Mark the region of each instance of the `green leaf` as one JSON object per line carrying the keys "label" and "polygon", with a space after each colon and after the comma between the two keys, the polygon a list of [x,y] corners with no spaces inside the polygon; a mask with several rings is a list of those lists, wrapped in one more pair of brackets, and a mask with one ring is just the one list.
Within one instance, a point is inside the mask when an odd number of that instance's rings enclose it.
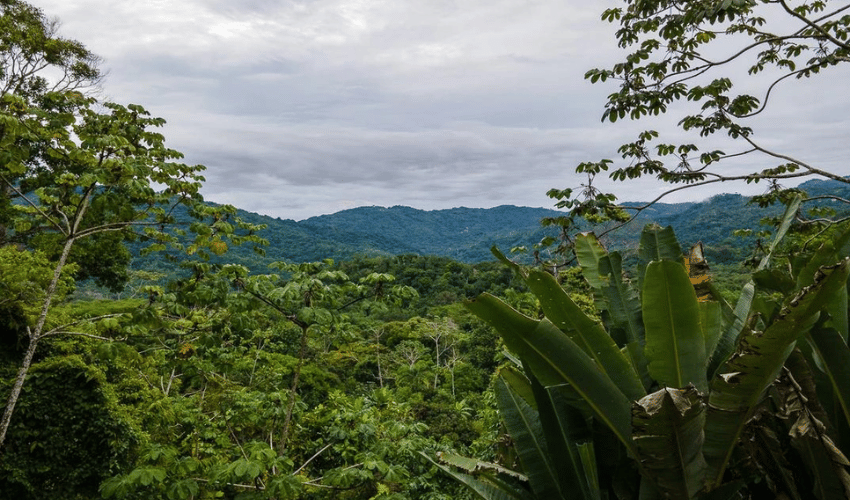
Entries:
{"label": "green leaf", "polygon": [[703,426],[705,418],[705,405],[700,394],[692,385],[685,389],[664,388],[632,404],[633,436],[646,471],[654,480],[657,487],[667,498],[688,499],[696,497],[703,487],[707,466],[702,453],[703,433]]}
{"label": "green leaf", "polygon": [[732,312],[732,320],[723,332],[717,343],[715,348],[711,355],[707,372],[710,378],[715,377],[718,370],[735,349],[738,339],[746,324],[752,305],[755,294],[755,286],[752,280],[743,287],[735,308]]}
{"label": "green leaf", "polygon": [[437,456],[440,461],[444,463],[464,470],[469,473],[474,474],[484,471],[491,471],[496,473],[505,474],[516,478],[521,481],[528,481],[527,476],[518,472],[506,468],[496,464],[454,454],[445,452],[438,452]]}
{"label": "green leaf", "polygon": [[599,266],[599,260],[607,255],[607,251],[602,246],[596,237],[593,233],[583,233],[576,236],[575,241],[575,254],[578,262],[582,269],[582,273],[592,288],[597,289],[604,289],[607,285],[607,280],[600,271]]}
{"label": "green leaf", "polygon": [[629,282],[624,280],[620,252],[613,252],[600,260],[600,270],[608,276],[608,286],[601,291],[608,303],[607,317],[613,337],[616,330],[625,332],[624,343],[633,342],[644,343],[645,335],[640,298]]}
{"label": "green leaf", "polygon": [[628,399],[638,399],[646,394],[638,374],[611,338],[598,322],[588,317],[572,300],[551,275],[539,270],[530,270],[526,283],[539,300],[546,317],[582,348],[611,379]]}
{"label": "green leaf", "polygon": [[663,385],[676,388],[682,388],[692,382],[700,392],[707,392],[705,343],[700,322],[700,313],[696,295],[683,265],[676,262],[666,261],[651,262],[647,267],[642,299],[644,320],[646,332],[646,345],[645,354],[649,363],[648,368],[653,378]]}
{"label": "green leaf", "polygon": [[586,498],[597,500],[601,500],[601,493],[598,476],[594,444],[592,440],[577,445],[584,472],[584,476],[586,480],[589,494]]}
{"label": "green leaf", "polygon": [[590,410],[599,421],[610,428],[621,442],[630,450],[634,446],[630,436],[631,431],[629,401],[606,374],[602,372],[585,352],[548,320],[539,321],[524,316],[489,294],[483,294],[476,299],[465,303],[466,307],[497,330],[510,350],[518,354],[545,387],[567,384],[587,403]]}
{"label": "green leaf", "polygon": [[645,390],[652,386],[654,382],[648,371],[648,362],[645,356],[644,350],[644,346],[637,342],[631,342],[622,348],[621,350],[628,360],[632,367],[639,376],[644,386]]}
{"label": "green leaf", "polygon": [[570,398],[564,386],[545,389],[532,375],[531,386],[536,398],[539,418],[546,440],[550,461],[556,465],[561,492],[569,492],[575,497],[591,500],[599,497],[593,494],[591,484],[598,482],[595,464],[584,464],[580,450],[581,444],[589,444],[592,452],[592,433],[582,411],[570,405]]}
{"label": "green leaf", "polygon": [[498,375],[519,395],[523,398],[528,405],[535,409],[537,405],[534,393],[532,389],[531,384],[527,377],[513,366],[506,366],[499,369]]}
{"label": "green leaf", "polygon": [[705,342],[705,351],[708,356],[713,353],[719,341],[722,330],[722,316],[721,303],[714,301],[699,302],[700,314],[700,322]]}
{"label": "green leaf", "polygon": [[477,478],[467,474],[456,472],[436,462],[424,453],[419,453],[440,469],[454,478],[465,486],[483,500],[535,500],[535,496],[526,490],[519,486],[510,484],[494,477],[482,476]]}
{"label": "green leaf", "polygon": [[719,375],[712,380],[706,427],[705,455],[710,467],[710,479],[715,487],[721,485],[723,474],[742,430],[753,410],[763,396],[765,390],[776,377],[799,337],[810,329],[833,294],[846,283],[850,264],[850,259],[846,259],[838,265],[820,268],[812,285],[805,288],[787,302],[772,323],[762,332],[746,332],[739,341],[735,352],[719,371]]}
{"label": "green leaf", "polygon": [[503,378],[499,377],[496,382],[495,392],[501,416],[511,437],[523,468],[527,475],[533,491],[539,498],[566,498],[560,488],[559,474],[554,463],[550,460],[547,445],[537,412],[526,403],[524,399],[507,384]]}
{"label": "green leaf", "polygon": [[639,261],[638,276],[641,289],[646,269],[650,262],[664,260],[683,263],[683,253],[671,226],[663,228],[653,224],[645,227],[641,235],[638,253]]}
{"label": "green leaf", "polygon": [[[772,257],[773,253],[787,232],[795,218],[802,200],[801,196],[797,194],[789,203],[783,215],[779,226],[774,237],[769,246],[766,254],[762,259],[757,269],[757,272],[767,268]],[[830,264],[837,261],[837,259],[830,262]]]}
{"label": "green leaf", "polygon": [[850,425],[850,382],[850,349],[837,331],[830,328],[817,328],[807,335],[808,342],[820,359],[823,370],[828,380],[840,411],[844,418],[845,425]]}
{"label": "green leaf", "polygon": [[597,306],[606,316],[606,320],[610,325],[611,337],[620,342],[625,343],[637,341],[643,344],[644,336],[639,297],[629,283],[624,280],[621,264],[621,258],[618,252],[608,253],[591,232],[576,236],[575,251],[577,259],[582,268],[582,274],[594,290]]}

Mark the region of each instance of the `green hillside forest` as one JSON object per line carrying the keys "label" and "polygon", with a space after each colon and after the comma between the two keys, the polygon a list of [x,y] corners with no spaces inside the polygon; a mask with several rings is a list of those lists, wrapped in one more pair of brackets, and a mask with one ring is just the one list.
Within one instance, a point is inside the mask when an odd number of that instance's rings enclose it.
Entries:
{"label": "green hillside forest", "polygon": [[[727,193],[699,202],[651,205],[634,216],[592,185],[594,176],[608,171],[611,159],[580,164],[584,193],[553,189],[558,210],[505,206],[427,211],[406,207],[362,207],[300,221],[276,219],[203,200],[203,165],[185,165],[160,132],[164,122],[141,106],[101,102],[99,59],[80,42],[59,37],[46,13],[20,0],[0,1],[0,488],[0,499],[339,500],[717,500],[850,498],[850,185],[847,177],[768,151],[780,164],[740,178],[707,175],[706,168],[738,156],[686,145],[643,148],[659,135],[650,131],[620,150],[628,165],[611,176],[623,182],[648,174],[677,187],[736,180],[766,184],[765,194],[752,198]],[[717,131],[751,143],[750,152],[767,152],[736,119],[757,111],[757,98],[727,96],[732,84],[722,78],[705,85],[661,84],[701,60],[699,48],[726,33],[707,26],[731,22],[730,32],[756,38],[761,66],[773,64],[806,78],[847,60],[850,17],[825,2],[780,3],[804,27],[785,37],[762,31],[757,2],[628,2],[602,18],[621,23],[621,48],[649,37],[621,66],[587,73],[591,82],[613,79],[626,86],[608,98],[607,121],[667,113],[666,103],[679,99],[703,102],[705,113],[684,118],[680,126],[705,138]],[[804,66],[793,62],[809,51],[800,38],[819,47]],[[660,47],[678,59],[645,62]],[[667,169],[656,155],[676,157],[677,169]],[[806,182],[786,190],[782,182],[807,176]]]}
{"label": "green hillside forest", "polygon": [[[259,268],[276,261],[309,262],[329,258],[339,261],[362,257],[387,257],[399,255],[438,256],[469,264],[495,261],[490,247],[496,246],[506,251],[519,247],[527,251],[514,257],[529,264],[534,250],[546,236],[557,237],[557,230],[541,226],[541,219],[563,216],[563,211],[505,205],[487,209],[459,208],[427,211],[406,207],[361,207],[298,221],[280,219],[240,210],[235,213],[241,220],[266,227],[259,234],[269,242],[261,256],[247,246],[231,248],[225,260]],[[748,197],[724,193],[699,202],[673,204],[657,203],[644,212],[630,224],[605,237],[605,244],[627,251],[637,249],[641,229],[647,222],[673,227],[683,244],[689,246],[702,240],[708,257],[713,264],[737,264],[750,256],[758,232],[768,228],[763,221],[781,214],[781,207],[761,208]],[[829,194],[850,199],[850,188],[840,182],[812,180],[798,186],[812,197]],[[155,272],[159,268],[174,269],[156,255],[140,256],[141,243],[129,245],[134,257],[130,268]],[[735,230],[749,230],[753,235],[735,235]],[[624,206],[644,204],[625,202]],[[836,202],[822,202],[821,206]]]}

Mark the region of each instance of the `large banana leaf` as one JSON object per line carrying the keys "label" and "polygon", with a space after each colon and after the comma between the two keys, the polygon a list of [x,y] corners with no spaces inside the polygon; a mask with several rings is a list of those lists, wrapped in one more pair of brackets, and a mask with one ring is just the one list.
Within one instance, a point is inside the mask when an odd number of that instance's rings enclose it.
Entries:
{"label": "large banana leaf", "polygon": [[631,342],[622,348],[621,350],[628,360],[632,367],[638,375],[643,384],[646,391],[655,383],[648,371],[648,362],[645,356],[644,347],[640,342]]}
{"label": "large banana leaf", "polygon": [[[832,393],[837,405],[836,412],[841,414],[846,425],[850,424],[850,350],[842,337],[836,330],[828,328],[819,328],[812,331],[807,337],[810,345],[814,350],[821,362],[821,366],[832,389]],[[838,426],[842,422],[833,422]]]}
{"label": "large banana leaf", "polygon": [[519,370],[513,366],[506,366],[499,369],[498,373],[499,377],[519,395],[528,405],[537,411],[537,402],[528,377]]}
{"label": "large banana leaf", "polygon": [[722,331],[722,315],[721,304],[716,301],[704,301],[698,303],[700,310],[700,321],[705,342],[705,353],[709,356],[714,352],[720,339]]}
{"label": "large banana leaf", "polygon": [[613,337],[623,337],[623,344],[633,342],[644,344],[644,328],[642,317],[641,301],[637,293],[628,281],[624,279],[622,267],[622,259],[619,252],[612,252],[607,257],[600,259],[600,271],[608,276],[608,286],[601,291],[609,305],[605,312]]}
{"label": "large banana leaf", "polygon": [[483,294],[476,299],[465,303],[468,309],[495,328],[500,333],[507,347],[518,355],[543,385],[548,387],[566,384],[586,402],[589,409],[599,422],[609,427],[619,440],[630,450],[634,451],[634,444],[631,439],[630,402],[613,382],[580,347],[548,320],[539,321],[526,317],[498,299],[488,294]]}
{"label": "large banana leaf", "polygon": [[752,280],[743,287],[737,303],[733,311],[733,315],[732,320],[724,330],[720,337],[714,350],[711,355],[707,372],[709,375],[709,379],[712,379],[723,364],[733,352],[740,336],[746,325],[752,305],[755,294],[755,286]]}
{"label": "large banana leaf", "polygon": [[550,459],[555,464],[562,492],[566,492],[568,498],[591,500],[598,500],[598,485],[594,490],[593,485],[596,481],[597,475],[594,464],[585,463],[586,456],[582,454],[580,445],[589,445],[592,453],[593,444],[591,431],[581,411],[569,405],[569,399],[563,395],[563,387],[544,388],[532,375],[530,383],[536,398],[540,422],[545,436]]}
{"label": "large banana leaf", "polygon": [[[559,468],[550,458],[546,440],[538,413],[500,376],[496,381],[495,392],[500,413],[507,429],[512,439],[524,471],[536,496],[540,498],[565,499],[564,491],[561,491]],[[520,383],[515,378],[513,383]],[[530,389],[530,385],[527,390],[523,389],[522,393]]]}
{"label": "large banana leaf", "polygon": [[702,453],[703,433],[703,426],[705,419],[705,406],[699,393],[693,386],[683,389],[664,388],[632,404],[633,437],[640,453],[640,458],[648,475],[652,477],[657,487],[667,498],[686,499],[694,498],[702,490],[707,466]]}
{"label": "large banana leaf", "polygon": [[757,271],[767,268],[773,253],[790,228],[792,222],[796,219],[796,216],[803,198],[798,194],[787,205],[781,221],[776,233],[768,248],[766,255],[762,259],[757,269]]}
{"label": "large banana leaf", "polygon": [[612,337],[620,343],[639,342],[642,346],[644,337],[640,300],[636,292],[623,277],[621,258],[618,252],[607,253],[593,233],[585,233],[576,237],[576,256],[585,278],[594,290],[597,306],[604,314]]}
{"label": "large banana leaf", "polygon": [[638,253],[639,260],[638,277],[642,289],[643,279],[645,275],[646,269],[650,262],[664,260],[683,263],[683,252],[671,226],[662,228],[657,225],[649,225],[644,228],[641,236]]}
{"label": "large banana leaf", "polygon": [[581,267],[583,275],[593,289],[604,289],[607,285],[607,279],[603,273],[599,270],[599,260],[607,255],[607,251],[602,246],[596,237],[593,233],[583,233],[576,236],[574,251],[578,262]]}
{"label": "large banana leaf", "polygon": [[707,392],[705,341],[700,323],[700,312],[694,289],[682,264],[670,261],[654,261],[647,266],[642,297],[644,322],[646,333],[646,345],[645,354],[649,363],[648,368],[654,379],[663,385],[676,388],[682,388],[692,382],[700,392]]}
{"label": "large banana leaf", "polygon": [[583,349],[611,379],[629,400],[639,399],[646,394],[638,374],[611,338],[598,322],[590,318],[578,307],[550,274],[539,270],[530,270],[526,282],[532,292],[537,296],[546,317]]}
{"label": "large banana leaf", "polygon": [[715,487],[721,484],[723,474],[734,448],[747,420],[766,389],[776,377],[799,337],[807,332],[812,326],[833,293],[846,284],[850,260],[845,259],[842,263],[820,269],[813,285],[804,289],[785,304],[778,316],[763,332],[747,332],[740,340],[735,352],[720,370],[720,374],[712,380],[706,427],[705,455],[710,467],[709,479]]}

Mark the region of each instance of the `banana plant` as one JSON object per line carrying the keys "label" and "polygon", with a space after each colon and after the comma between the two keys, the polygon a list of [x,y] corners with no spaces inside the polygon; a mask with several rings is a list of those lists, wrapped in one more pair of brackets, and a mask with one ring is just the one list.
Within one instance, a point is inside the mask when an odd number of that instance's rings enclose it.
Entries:
{"label": "banana plant", "polygon": [[439,465],[484,499],[711,499],[778,497],[797,498],[850,498],[850,464],[840,447],[850,440],[850,350],[847,346],[847,283],[850,272],[850,228],[809,255],[798,255],[786,266],[769,266],[799,207],[799,200],[790,203],[767,254],[734,307],[714,293],[713,300],[698,301],[684,264],[683,253],[671,228],[648,226],[642,234],[636,280],[625,279],[619,253],[606,251],[591,233],[576,237],[576,257],[593,292],[602,321],[586,316],[548,272],[516,266],[495,249],[494,254],[516,270],[541,303],[541,318],[526,317],[495,297],[485,294],[465,304],[471,311],[498,331],[518,365],[500,370],[495,389],[503,422],[514,443],[519,463],[496,466],[444,456]]}

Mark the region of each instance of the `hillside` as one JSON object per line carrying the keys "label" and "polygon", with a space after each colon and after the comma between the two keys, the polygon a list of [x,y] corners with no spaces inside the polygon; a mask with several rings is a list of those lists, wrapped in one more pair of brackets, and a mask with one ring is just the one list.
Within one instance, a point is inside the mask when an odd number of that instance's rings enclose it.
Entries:
{"label": "hillside", "polygon": [[[505,250],[522,245],[531,247],[547,235],[554,235],[554,229],[540,227],[541,218],[563,215],[563,211],[503,205],[489,209],[463,208],[427,211],[403,206],[389,207],[361,207],[299,221],[285,220],[239,210],[238,215],[246,221],[267,226],[261,235],[269,241],[265,257],[259,257],[247,249],[233,247],[226,257],[228,261],[249,264],[255,267],[279,260],[302,262],[332,258],[338,261],[349,259],[356,255],[381,256],[408,254],[444,256],[460,262],[471,263],[493,260],[490,248],[494,245]],[[655,222],[664,226],[672,224],[683,246],[703,241],[710,260],[717,263],[741,260],[749,251],[752,241],[732,236],[734,229],[758,229],[762,217],[779,214],[781,207],[761,208],[748,204],[749,198],[735,194],[721,194],[700,202],[671,204],[659,203],[647,210],[634,222],[608,235],[604,240],[612,248],[627,249],[636,248],[640,231],[645,224]],[[840,183],[823,181],[810,181],[800,186],[812,196],[832,194],[850,198],[850,189]],[[156,268],[159,264],[150,258],[136,258],[135,268]]]}

